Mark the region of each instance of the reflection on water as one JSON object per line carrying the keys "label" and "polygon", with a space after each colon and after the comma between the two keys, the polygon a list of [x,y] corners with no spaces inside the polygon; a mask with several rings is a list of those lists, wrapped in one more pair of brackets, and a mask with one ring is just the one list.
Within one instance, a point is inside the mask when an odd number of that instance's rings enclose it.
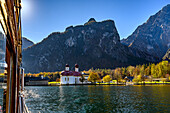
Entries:
{"label": "reflection on water", "polygon": [[134,113],[141,112],[170,112],[170,97],[169,99],[170,91],[170,86],[165,85],[163,86],[157,85],[159,86],[71,86],[49,87],[26,87],[25,96],[26,94],[26,103],[30,111],[34,113],[43,112],[41,113],[53,112],[51,113],[58,112],[76,112],[80,113],[93,112],[103,112],[107,113],[114,112],[136,112]]}

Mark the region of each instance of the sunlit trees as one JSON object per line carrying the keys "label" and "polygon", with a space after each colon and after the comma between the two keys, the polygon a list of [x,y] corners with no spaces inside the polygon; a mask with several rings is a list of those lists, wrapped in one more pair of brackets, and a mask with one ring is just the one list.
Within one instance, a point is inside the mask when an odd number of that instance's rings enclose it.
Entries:
{"label": "sunlit trees", "polygon": [[102,81],[102,79],[100,78],[95,82],[98,82],[100,84]]}
{"label": "sunlit trees", "polygon": [[133,66],[128,66],[127,68],[127,72],[129,76],[133,76],[133,74],[135,67]]}
{"label": "sunlit trees", "polygon": [[103,77],[103,81],[105,82],[109,82],[109,84],[111,80],[112,80],[110,76],[111,75],[105,75],[107,76]]}
{"label": "sunlit trees", "polygon": [[156,77],[155,64],[151,64],[151,75],[154,77]]}
{"label": "sunlit trees", "polygon": [[142,75],[139,75],[133,79],[133,82],[141,82],[142,80]]}
{"label": "sunlit trees", "polygon": [[126,73],[126,68],[124,67],[122,67],[121,70],[122,78],[123,78],[128,75]]}
{"label": "sunlit trees", "polygon": [[162,63],[162,68],[163,72],[162,73],[165,78],[166,74],[168,74],[168,68],[169,64],[168,61],[162,61],[161,65]]}
{"label": "sunlit trees", "polygon": [[[167,80],[168,80],[170,73],[170,62],[166,61],[163,61],[156,64],[152,63],[151,64],[147,64],[132,66],[118,68],[112,69],[93,69],[93,68],[87,71],[82,71],[89,74],[89,76],[88,81],[93,82],[99,82],[100,84],[102,77],[105,83],[108,80],[104,78],[108,75],[110,76],[110,79],[114,79],[118,81],[117,82],[123,79],[127,76],[132,76],[134,77],[134,81],[144,81],[145,79],[152,80],[152,78],[167,78]],[[25,73],[25,76],[32,77],[39,77],[39,75],[44,75],[44,77],[50,77],[51,82],[52,81],[54,81],[58,78],[60,78],[60,76],[61,72],[41,72],[37,74]],[[83,80],[82,78],[81,81]]]}
{"label": "sunlit trees", "polygon": [[93,81],[94,83],[101,78],[99,76],[98,74],[94,72],[90,72],[88,79],[88,81],[92,83]]}
{"label": "sunlit trees", "polygon": [[118,84],[118,81],[122,79],[121,70],[121,68],[116,68],[114,71],[114,79],[118,80],[117,81]]}

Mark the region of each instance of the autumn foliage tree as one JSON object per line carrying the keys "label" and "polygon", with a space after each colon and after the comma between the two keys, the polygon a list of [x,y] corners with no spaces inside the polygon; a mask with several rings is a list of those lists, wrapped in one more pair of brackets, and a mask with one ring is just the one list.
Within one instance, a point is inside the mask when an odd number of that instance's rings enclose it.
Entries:
{"label": "autumn foliage tree", "polygon": [[88,81],[92,83],[93,81],[94,83],[101,78],[99,76],[98,74],[94,72],[90,72],[88,79]]}
{"label": "autumn foliage tree", "polygon": [[107,76],[103,77],[103,81],[106,82],[110,82],[112,80],[110,76],[111,75],[105,75]]}

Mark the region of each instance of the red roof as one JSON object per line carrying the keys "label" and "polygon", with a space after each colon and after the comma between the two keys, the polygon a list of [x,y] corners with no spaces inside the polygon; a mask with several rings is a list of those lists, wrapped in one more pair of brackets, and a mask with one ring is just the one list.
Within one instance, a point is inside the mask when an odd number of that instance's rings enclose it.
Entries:
{"label": "red roof", "polygon": [[83,75],[79,72],[73,72],[73,75],[76,76],[81,76]]}
{"label": "red roof", "polygon": [[81,76],[83,75],[79,72],[71,71],[65,71],[61,72],[61,75],[64,76]]}

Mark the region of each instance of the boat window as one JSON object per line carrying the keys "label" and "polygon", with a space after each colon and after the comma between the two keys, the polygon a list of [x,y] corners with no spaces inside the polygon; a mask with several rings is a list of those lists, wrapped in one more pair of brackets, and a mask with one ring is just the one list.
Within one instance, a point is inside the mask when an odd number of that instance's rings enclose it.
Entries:
{"label": "boat window", "polygon": [[6,38],[5,34],[1,25],[0,26],[0,111],[1,113],[1,109],[3,104],[3,93],[5,88],[6,90],[7,76],[7,70],[6,69],[7,65],[5,60],[6,48]]}

